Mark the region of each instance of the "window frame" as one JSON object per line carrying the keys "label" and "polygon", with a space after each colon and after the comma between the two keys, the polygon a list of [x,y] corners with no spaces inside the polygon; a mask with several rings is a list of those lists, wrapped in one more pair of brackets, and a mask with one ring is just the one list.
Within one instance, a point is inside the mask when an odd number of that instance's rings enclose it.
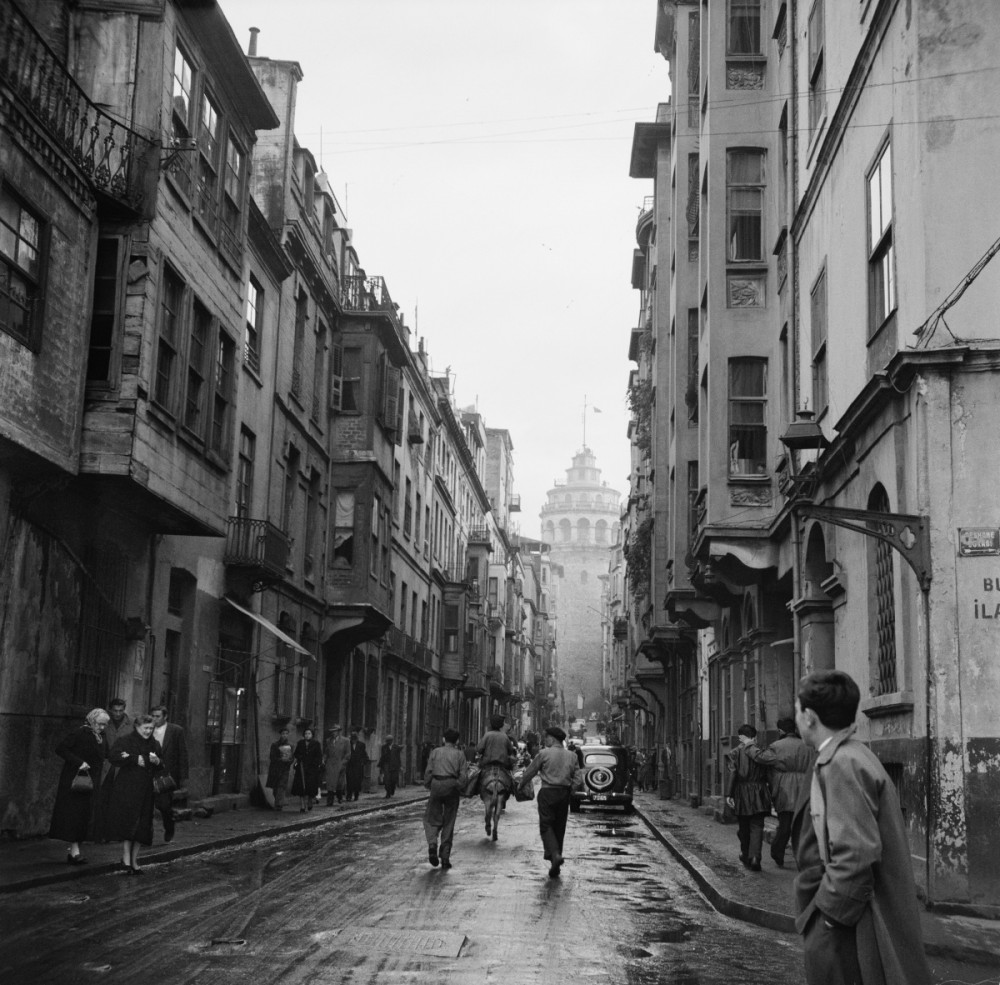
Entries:
{"label": "window frame", "polygon": [[[244,364],[255,373],[259,374],[261,350],[260,346],[265,292],[259,281],[252,274],[248,277],[245,303],[245,329],[246,333],[244,341]],[[254,295],[255,300],[251,301],[251,291]],[[251,311],[254,315],[251,321]]]}
{"label": "window frame", "polygon": [[[120,234],[101,233],[98,237],[93,289],[86,375],[86,386],[90,391],[110,390],[116,387],[120,371],[121,347],[121,328],[124,305],[124,290],[126,263],[128,252],[128,237]],[[114,272],[102,277],[101,258],[102,246],[111,243],[115,244]],[[95,351],[107,353],[107,372],[102,376],[92,376],[92,358]],[[105,307],[100,308],[102,295],[99,285],[102,281],[110,285],[113,296]],[[99,320],[107,329],[107,344],[95,344],[95,340],[104,340],[104,330],[97,327]]]}
{"label": "window frame", "polygon": [[[16,254],[18,244],[25,241],[35,253],[35,272],[21,263],[17,256],[12,256],[6,251],[0,251],[0,265],[6,275],[6,286],[0,289],[0,296],[5,304],[15,306],[24,313],[25,332],[17,331],[10,324],[0,323],[0,331],[33,352],[39,352],[41,347],[46,279],[49,256],[50,218],[11,183],[0,176],[0,201],[4,195],[18,208],[18,229],[3,221],[2,225],[14,239]],[[25,239],[22,226],[25,214],[35,223],[37,243],[32,244]],[[25,284],[23,301],[15,296],[10,285],[13,275]],[[30,296],[32,288],[35,296]]]}
{"label": "window frame", "polygon": [[[202,441],[207,437],[208,414],[207,399],[213,366],[208,361],[213,348],[213,318],[208,308],[197,296],[192,294],[190,309],[187,319],[188,326],[183,353],[183,361],[185,366],[181,421],[183,428],[191,435]],[[196,344],[200,351],[200,366],[194,363]],[[203,334],[196,338],[196,331],[200,328]],[[190,416],[193,407],[195,412],[193,421]]]}
{"label": "window frame", "polygon": [[238,450],[236,482],[235,487],[236,495],[235,508],[237,517],[246,518],[252,517],[253,495],[253,487],[256,457],[256,434],[244,424],[241,424]]}
{"label": "window frame", "polygon": [[232,420],[235,406],[236,392],[236,341],[223,326],[218,325],[215,345],[216,359],[212,381],[212,398],[207,437],[208,451],[227,464],[232,448]]}
{"label": "window frame", "polygon": [[[868,278],[868,339],[873,338],[894,315],[898,308],[895,269],[895,257],[896,249],[892,142],[888,133],[881,142],[865,175],[866,213],[866,247]],[[878,177],[878,220],[880,224],[877,234],[875,228],[876,216],[872,181]],[[883,186],[883,177],[888,177],[888,193]],[[888,211],[888,221],[881,220]]]}
{"label": "window frame", "polygon": [[808,60],[808,121],[810,133],[815,134],[819,132],[825,117],[826,104],[825,91],[825,0],[814,0],[808,16],[807,24],[808,44],[807,54]]}
{"label": "window frame", "polygon": [[[727,57],[761,57],[765,55],[764,49],[763,26],[763,7],[762,0],[728,0],[726,14],[726,51]],[[756,10],[756,23],[757,45],[755,50],[743,49],[736,46],[735,41],[734,22],[737,16],[737,8],[751,18]]]}
{"label": "window frame", "polygon": [[[765,357],[739,356],[728,359],[727,369],[727,447],[729,451],[728,475],[730,479],[767,478],[769,474],[767,468],[768,426],[768,375],[769,360]],[[746,393],[737,395],[733,393],[733,370],[739,366],[756,366],[762,369],[762,392],[758,395]],[[739,439],[734,440],[734,432],[738,430],[760,432],[761,453],[758,457],[734,455]],[[752,421],[734,421],[734,408],[738,406],[760,406],[760,423]],[[752,462],[750,472],[733,466],[741,461]]]}
{"label": "window frame", "polygon": [[[727,264],[743,267],[749,265],[762,266],[766,264],[765,200],[767,185],[767,170],[766,149],[757,147],[729,147],[726,156],[726,250]],[[756,216],[758,221],[757,236],[757,256],[734,256],[734,219]],[[734,181],[732,175],[732,163],[737,155],[747,156],[754,155],[759,162],[759,176],[757,181]],[[735,192],[750,192],[759,194],[759,208],[752,210],[742,206],[738,208],[734,207],[733,201]]]}
{"label": "window frame", "polygon": [[817,421],[828,409],[829,396],[828,362],[828,268],[825,261],[810,290],[810,311],[812,390],[813,407]]}
{"label": "window frame", "polygon": [[[186,328],[186,318],[188,287],[180,272],[166,260],[162,265],[157,316],[157,334],[154,367],[150,399],[156,407],[174,418],[177,412],[178,368],[183,357],[183,341]],[[176,287],[176,309],[170,308],[167,303],[168,281]],[[171,316],[172,338],[164,333],[169,311]],[[165,356],[169,358],[167,371],[163,372]]]}

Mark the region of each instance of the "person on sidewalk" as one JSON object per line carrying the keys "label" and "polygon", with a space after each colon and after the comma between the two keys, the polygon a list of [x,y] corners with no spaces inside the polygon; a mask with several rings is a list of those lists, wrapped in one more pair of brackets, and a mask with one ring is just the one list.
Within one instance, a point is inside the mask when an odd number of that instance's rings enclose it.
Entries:
{"label": "person on sidewalk", "polygon": [[886,985],[927,985],[932,980],[925,956],[911,857],[911,848],[894,783],[869,747],[854,737],[860,692],[854,680],[843,671],[829,670],[806,675],[799,684],[795,720],[803,740],[818,753],[809,787],[796,806],[791,834],[799,870],[795,883],[797,909],[796,928],[803,936],[807,985],[849,985],[873,982]]}
{"label": "person on sidewalk", "polygon": [[777,721],[778,739],[765,750],[761,750],[754,742],[743,747],[750,758],[759,765],[766,767],[772,802],[779,821],[770,849],[771,858],[778,867],[784,867],[784,855],[790,837],[793,812],[815,761],[815,752],[808,747],[796,733],[794,719],[782,718]]}
{"label": "person on sidewalk", "polygon": [[394,795],[399,779],[401,768],[401,747],[394,742],[393,736],[387,735],[381,748],[377,766],[382,775],[382,779],[385,789],[385,797],[388,798]]}
{"label": "person on sidewalk", "polygon": [[358,728],[352,728],[349,741],[350,749],[346,770],[346,792],[348,801],[358,801],[364,782],[365,769],[369,761],[365,743],[360,737]]}
{"label": "person on sidewalk", "polygon": [[567,734],[559,726],[550,726],[545,733],[545,747],[534,758],[525,770],[520,782],[522,788],[531,782],[536,773],[541,777],[541,787],[537,796],[540,835],[544,849],[544,858],[550,862],[549,878],[558,878],[564,860],[563,849],[565,832],[569,810],[571,789],[582,782],[582,775],[576,755],[563,746]]}
{"label": "person on sidewalk", "polygon": [[327,806],[333,806],[335,797],[338,803],[343,803],[346,786],[346,769],[351,750],[351,744],[347,737],[343,736],[340,725],[334,725],[329,729],[325,750],[326,755],[325,765],[326,801]]}
{"label": "person on sidewalk", "polygon": [[[184,729],[168,721],[168,708],[164,705],[156,705],[150,711],[154,723],[153,738],[160,744],[163,764],[167,773],[172,776],[178,790],[186,788],[189,771],[189,762]],[[156,807],[161,815],[164,829],[164,840],[167,844],[174,838],[175,824],[172,805],[175,790],[170,790],[156,796]]]}
{"label": "person on sidewalk", "polygon": [[[72,865],[84,864],[86,859],[81,852],[81,843],[90,836],[91,827],[95,819],[95,808],[100,802],[100,791],[102,772],[107,750],[103,734],[110,716],[103,708],[94,708],[88,713],[84,724],[75,728],[61,740],[54,752],[63,759],[48,836],[68,843],[67,862]],[[90,789],[86,791],[73,790],[72,785],[78,774],[90,780]]]}
{"label": "person on sidewalk", "polygon": [[753,761],[747,752],[747,747],[754,744],[757,729],[745,723],[738,730],[739,745],[727,753],[728,767],[730,771],[729,791],[726,800],[737,816],[740,860],[751,871],[760,872],[765,818],[772,808],[765,769]]}
{"label": "person on sidewalk", "polygon": [[283,811],[288,787],[288,781],[292,763],[292,755],[293,751],[289,737],[289,730],[286,726],[279,730],[279,736],[276,741],[271,744],[269,755],[269,766],[265,785],[273,791],[274,808],[277,811]]}
{"label": "person on sidewalk", "polygon": [[109,839],[122,841],[122,858],[121,867],[131,875],[140,874],[139,858],[141,846],[151,846],[153,842],[154,775],[163,772],[165,767],[160,744],[154,737],[154,719],[152,715],[137,715],[134,719],[132,733],[118,740],[109,755],[112,765],[117,767],[110,798],[105,830]]}
{"label": "person on sidewalk", "polygon": [[291,792],[293,796],[299,796],[300,812],[311,810],[319,789],[320,774],[323,766],[323,751],[319,742],[315,739],[313,729],[306,727],[303,732],[303,736],[297,743],[292,757],[293,761],[292,773],[293,777]]}
{"label": "person on sidewalk", "polygon": [[455,824],[461,793],[468,776],[468,761],[463,750],[458,747],[459,732],[451,727],[444,731],[444,745],[431,750],[423,778],[430,795],[425,808],[423,824],[428,846],[428,862],[435,867],[439,865],[446,870],[452,868],[451,857]]}

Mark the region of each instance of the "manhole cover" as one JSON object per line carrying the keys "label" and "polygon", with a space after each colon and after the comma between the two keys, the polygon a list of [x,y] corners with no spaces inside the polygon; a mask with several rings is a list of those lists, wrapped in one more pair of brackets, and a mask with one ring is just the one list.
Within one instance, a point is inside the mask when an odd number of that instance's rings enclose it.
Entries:
{"label": "manhole cover", "polygon": [[340,929],[320,932],[312,935],[312,940],[319,944],[355,948],[361,950],[378,950],[448,957],[457,957],[466,939],[464,934],[442,933],[393,932],[361,927],[348,927]]}

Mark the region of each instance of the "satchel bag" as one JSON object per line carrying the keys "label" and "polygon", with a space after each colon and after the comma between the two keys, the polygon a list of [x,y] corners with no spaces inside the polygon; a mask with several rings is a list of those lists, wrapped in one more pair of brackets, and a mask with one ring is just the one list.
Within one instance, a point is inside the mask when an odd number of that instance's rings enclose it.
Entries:
{"label": "satchel bag", "polygon": [[94,787],[93,781],[89,773],[79,772],[73,776],[70,789],[72,793],[89,794],[93,793]]}
{"label": "satchel bag", "polygon": [[471,798],[477,795],[479,786],[480,774],[480,770],[478,766],[470,763],[468,767],[468,771],[465,785],[462,792],[464,797]]}
{"label": "satchel bag", "polygon": [[163,771],[153,776],[153,786],[155,794],[160,795],[172,792],[177,786],[176,782],[169,772]]}
{"label": "satchel bag", "polygon": [[523,771],[517,771],[513,776],[514,783],[513,794],[516,802],[524,802],[533,800],[535,795],[533,781],[529,781],[522,786],[522,781]]}

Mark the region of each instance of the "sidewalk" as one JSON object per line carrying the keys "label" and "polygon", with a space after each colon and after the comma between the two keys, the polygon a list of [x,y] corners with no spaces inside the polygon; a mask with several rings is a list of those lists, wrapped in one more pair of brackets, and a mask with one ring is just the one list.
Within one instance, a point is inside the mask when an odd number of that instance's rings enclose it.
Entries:
{"label": "sidewalk", "polygon": [[[771,859],[766,846],[760,874],[751,872],[740,863],[736,825],[718,823],[711,813],[676,802],[660,800],[654,793],[636,793],[636,808],[656,836],[692,876],[713,906],[723,914],[775,930],[795,933],[794,922],[793,881],[797,870],[788,847],[785,868],[778,868]],[[924,946],[928,954],[970,963],[1000,966],[1000,921],[942,914],[921,908]],[[764,830],[768,842],[775,822],[772,817]]]}
{"label": "sidewalk", "polygon": [[[299,813],[298,798],[291,798],[282,812],[250,806],[218,812],[207,818],[195,818],[177,823],[175,837],[169,845],[163,843],[163,833],[158,814],[154,814],[154,846],[142,849],[140,864],[145,865],[166,862],[210,850],[237,845],[298,830],[305,830],[342,817],[353,817],[424,801],[427,791],[421,786],[412,784],[398,789],[392,798],[386,798],[383,790],[360,794],[359,801],[326,807],[324,798],[309,812]],[[100,844],[84,843],[82,852],[89,861],[85,865],[71,866],[66,863],[66,847],[64,843],[46,838],[33,838],[20,841],[0,841],[0,893],[14,892],[33,887],[114,871],[121,858],[121,843]]]}

